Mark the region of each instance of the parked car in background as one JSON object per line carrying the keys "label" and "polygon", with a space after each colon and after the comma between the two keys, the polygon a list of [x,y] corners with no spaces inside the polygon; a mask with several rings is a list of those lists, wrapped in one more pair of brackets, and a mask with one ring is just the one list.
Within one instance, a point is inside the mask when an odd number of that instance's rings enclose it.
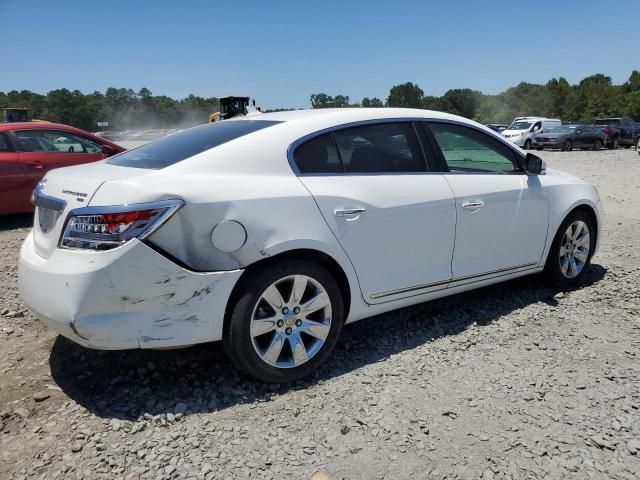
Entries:
{"label": "parked car in background", "polygon": [[19,283],[23,300],[51,328],[83,346],[101,349],[169,348],[220,340],[235,364],[261,381],[287,383],[309,375],[331,355],[344,324],[406,306],[542,271],[551,282],[564,288],[580,284],[600,238],[600,202],[596,189],[576,177],[546,168],[541,158],[523,151],[480,124],[455,115],[412,109],[354,109],[291,111],[207,124],[170,135],[102,162],[51,171],[34,194],[37,211],[33,229],[23,244],[19,264]]}
{"label": "parked car in background", "polygon": [[574,148],[578,148],[596,150],[600,150],[605,143],[605,137],[603,132],[593,126],[578,124],[572,124],[568,125],[563,125],[549,129],[543,133],[534,135],[532,144],[537,150],[541,150],[545,148],[555,149],[559,149],[563,151],[570,151]]}
{"label": "parked car in background", "polygon": [[608,148],[616,149],[620,146],[625,146],[630,147],[635,145],[638,134],[638,128],[636,123],[632,120],[628,118],[605,118],[593,120],[593,124],[605,134],[606,139],[605,141]]}
{"label": "parked car in background", "polygon": [[50,123],[41,123],[25,122],[0,124],[0,215],[33,211],[34,206],[29,202],[33,190],[47,172],[55,168],[88,163],[104,159],[125,149],[113,143],[84,131],[65,125]]}
{"label": "parked car in background", "polygon": [[507,129],[508,125],[502,124],[486,124],[487,127],[499,133]]}
{"label": "parked car in background", "polygon": [[516,145],[521,147],[527,150],[531,148],[533,140],[533,136],[538,133],[545,133],[549,129],[559,126],[563,123],[557,119],[551,119],[539,117],[517,117],[508,128],[501,132],[503,136]]}

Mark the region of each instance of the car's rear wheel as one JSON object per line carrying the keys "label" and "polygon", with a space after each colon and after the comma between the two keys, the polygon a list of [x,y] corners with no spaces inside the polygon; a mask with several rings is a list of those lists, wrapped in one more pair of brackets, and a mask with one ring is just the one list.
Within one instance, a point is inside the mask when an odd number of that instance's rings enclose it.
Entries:
{"label": "car's rear wheel", "polygon": [[573,143],[569,140],[566,140],[563,144],[561,150],[564,151],[571,151],[573,147],[572,144]]}
{"label": "car's rear wheel", "polygon": [[342,296],[336,281],[328,271],[318,264],[304,260],[294,260],[268,266],[263,269],[249,272],[240,285],[228,316],[223,343],[226,351],[237,366],[259,380],[274,383],[289,383],[309,375],[326,361],[336,344],[343,324],[344,309]]}
{"label": "car's rear wheel", "polygon": [[600,150],[602,145],[600,140],[598,139],[596,140],[595,140],[593,145],[592,148],[593,151],[598,151]]}
{"label": "car's rear wheel", "polygon": [[564,288],[574,285],[580,282],[584,276],[593,253],[595,234],[595,227],[592,220],[585,212],[579,210],[571,213],[563,222],[557,232],[548,255],[545,267],[545,274],[554,285]]}
{"label": "car's rear wheel", "polygon": [[618,149],[619,147],[619,141],[617,137],[613,139],[613,140],[610,144],[610,148],[614,149]]}

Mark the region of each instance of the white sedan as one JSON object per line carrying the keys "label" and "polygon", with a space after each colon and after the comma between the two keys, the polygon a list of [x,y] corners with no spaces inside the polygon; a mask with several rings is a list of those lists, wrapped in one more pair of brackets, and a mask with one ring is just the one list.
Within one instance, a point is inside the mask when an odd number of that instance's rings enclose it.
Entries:
{"label": "white sedan", "polygon": [[548,170],[540,157],[526,153],[484,126],[457,116],[430,111],[403,109],[334,109],[282,112],[209,124],[186,130],[96,163],[50,171],[34,193],[35,225],[21,249],[20,284],[23,300],[53,329],[83,346],[101,349],[166,348],[220,340],[236,365],[257,378],[269,382],[291,382],[312,372],[330,356],[344,324],[409,305],[543,271],[552,282],[564,288],[579,283],[597,247],[601,222],[599,197],[594,187],[564,172]]}

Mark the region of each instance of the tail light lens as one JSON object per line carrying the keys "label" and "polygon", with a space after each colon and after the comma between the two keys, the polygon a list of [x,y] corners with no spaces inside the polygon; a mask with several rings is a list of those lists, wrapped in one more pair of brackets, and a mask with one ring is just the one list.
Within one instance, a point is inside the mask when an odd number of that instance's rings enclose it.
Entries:
{"label": "tail light lens", "polygon": [[72,210],[67,218],[64,230],[59,243],[59,247],[72,249],[107,250],[115,248],[124,244],[134,238],[142,240],[151,234],[171,217],[185,203],[180,200],[166,200],[157,202],[110,207],[86,207]]}

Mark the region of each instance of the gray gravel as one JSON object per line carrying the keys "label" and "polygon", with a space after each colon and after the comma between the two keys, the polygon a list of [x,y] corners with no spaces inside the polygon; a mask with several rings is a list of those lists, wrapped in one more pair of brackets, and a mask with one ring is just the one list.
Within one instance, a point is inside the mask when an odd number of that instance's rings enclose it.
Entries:
{"label": "gray gravel", "polygon": [[16,290],[16,258],[21,241],[28,232],[29,218],[13,217],[0,220],[0,435],[0,478],[207,478],[308,478],[320,471],[314,478],[449,478],[472,479],[605,478],[634,479],[640,476],[640,185],[640,158],[634,150],[542,154],[550,166],[567,169],[597,185],[606,208],[603,245],[582,287],[565,293],[549,287],[536,278],[526,278],[383,315],[348,326],[333,358],[314,378],[291,386],[273,386],[253,382],[235,371],[215,343],[177,351],[98,352],[84,349],[46,330],[22,304]]}

